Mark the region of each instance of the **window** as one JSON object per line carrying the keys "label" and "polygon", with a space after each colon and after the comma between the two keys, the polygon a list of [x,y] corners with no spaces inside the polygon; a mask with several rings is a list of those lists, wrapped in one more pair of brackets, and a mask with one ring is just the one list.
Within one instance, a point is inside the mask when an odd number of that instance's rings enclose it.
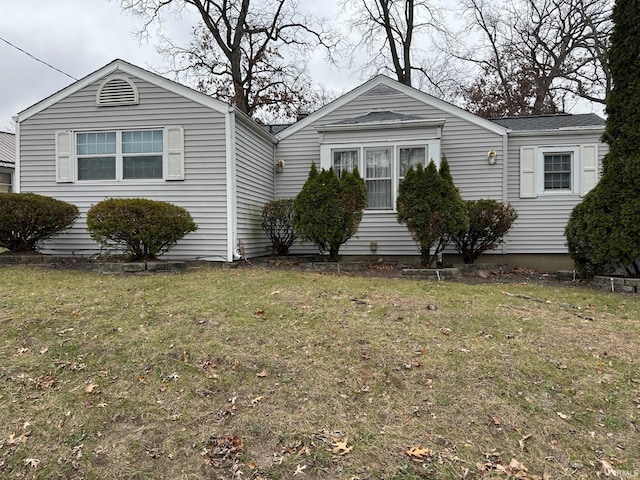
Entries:
{"label": "window", "polygon": [[367,200],[368,208],[373,209],[393,209],[392,196],[392,148],[365,148],[365,163],[364,174],[367,190]]}
{"label": "window", "polygon": [[0,192],[11,192],[12,190],[12,174],[7,172],[0,172]]}
{"label": "window", "polygon": [[415,167],[419,164],[425,165],[432,159],[439,165],[439,139],[432,139],[421,142],[411,142],[399,144],[383,143],[348,145],[321,145],[321,167],[325,169],[332,167],[338,176],[344,171],[352,171],[357,166],[366,183],[367,191],[367,210],[394,210],[399,182],[403,179],[410,167]]}
{"label": "window", "polygon": [[598,144],[581,144],[583,145],[538,146],[520,146],[520,198],[534,198],[545,195],[566,195],[571,194],[583,196],[597,184],[599,178],[598,169],[599,163]]}
{"label": "window", "polygon": [[564,190],[571,189],[572,157],[572,153],[548,153],[544,155],[544,190]]}
{"label": "window", "polygon": [[163,155],[163,130],[155,130],[153,131],[135,131],[122,133],[123,169],[123,179],[161,179],[163,175],[162,173]]}
{"label": "window", "polygon": [[87,132],[55,131],[56,165],[56,182],[61,183],[71,183],[79,181],[180,180],[184,180],[184,132],[181,126],[171,126],[165,128]]}
{"label": "window", "polygon": [[352,150],[333,150],[333,161],[332,166],[337,176],[340,177],[343,171],[347,171],[352,172],[358,164],[358,157],[359,149],[354,149]]}

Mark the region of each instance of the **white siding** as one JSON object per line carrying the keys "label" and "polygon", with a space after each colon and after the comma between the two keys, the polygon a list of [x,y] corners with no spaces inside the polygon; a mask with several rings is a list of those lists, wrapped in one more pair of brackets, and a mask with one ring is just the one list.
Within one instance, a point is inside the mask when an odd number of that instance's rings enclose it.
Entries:
{"label": "white siding", "polygon": [[[343,120],[364,115],[372,111],[382,111],[389,110],[408,115],[417,115],[432,119],[446,119],[442,132],[441,151],[447,157],[454,180],[464,199],[492,198],[502,200],[503,190],[502,176],[503,150],[503,137],[461,118],[435,108],[392,89],[374,88],[308,126],[285,138],[278,144],[276,158],[285,160],[284,173],[277,175],[277,198],[295,196],[306,180],[311,163],[320,166],[320,155],[319,136],[315,126],[334,124]],[[376,255],[411,255],[419,253],[405,226],[397,223],[394,213],[365,212],[358,234],[340,249],[342,254],[361,255],[371,254],[370,243],[373,239],[378,243]],[[498,160],[496,165],[488,165],[486,153],[490,150],[496,150]],[[351,132],[354,144],[362,138],[355,132]],[[389,135],[398,135],[401,131],[390,128]],[[306,251],[313,251],[314,247],[306,243]]]}
{"label": "white siding", "polygon": [[273,199],[275,192],[274,178],[275,174],[274,165],[274,144],[263,136],[259,135],[238,118],[236,122],[236,167],[237,223],[237,238],[244,243],[246,257],[264,256],[271,253],[271,243],[261,227],[261,212],[264,204]]}
{"label": "white siding", "polygon": [[[96,108],[96,92],[101,80],[93,83],[26,119],[20,124],[21,186],[23,192],[33,192],[54,197],[77,205],[82,214],[71,230],[47,243],[48,253],[64,255],[85,255],[99,252],[99,248],[89,236],[86,229],[86,212],[94,204],[107,197],[140,197],[171,202],[187,209],[199,227],[197,231],[186,236],[167,254],[166,258],[205,258],[225,261],[227,249],[225,122],[223,114],[135,77],[129,77],[137,86],[139,93],[139,105]],[[122,129],[160,127],[169,125],[184,127],[185,180],[169,182],[159,181],[106,181],[78,182],[70,184],[56,184],[54,132],[58,130]]]}
{"label": "white siding", "polygon": [[[540,194],[535,198],[521,198],[520,160],[521,148],[529,146],[572,146],[599,143],[600,133],[586,132],[581,134],[567,133],[560,135],[513,136],[509,137],[508,185],[508,200],[518,213],[518,218],[506,238],[508,253],[567,253],[566,242],[564,231],[569,217],[572,210],[582,199],[578,192],[574,193],[563,192],[554,194],[547,192]],[[608,146],[604,144],[598,144],[598,164],[601,165],[602,158],[608,151]]]}

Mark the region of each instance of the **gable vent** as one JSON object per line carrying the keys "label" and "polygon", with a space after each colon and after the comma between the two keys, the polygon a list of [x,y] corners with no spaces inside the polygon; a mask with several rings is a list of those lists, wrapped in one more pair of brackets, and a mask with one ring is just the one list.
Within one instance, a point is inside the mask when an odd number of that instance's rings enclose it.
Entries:
{"label": "gable vent", "polygon": [[138,91],[134,83],[125,77],[118,76],[111,77],[102,82],[98,89],[96,96],[96,106],[111,106],[134,105],[138,104]]}

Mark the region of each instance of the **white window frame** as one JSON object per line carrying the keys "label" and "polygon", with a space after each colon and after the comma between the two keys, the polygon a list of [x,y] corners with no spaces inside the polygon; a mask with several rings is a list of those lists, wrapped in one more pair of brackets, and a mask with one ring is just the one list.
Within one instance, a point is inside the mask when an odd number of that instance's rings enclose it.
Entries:
{"label": "white window frame", "polygon": [[390,209],[375,209],[367,208],[366,211],[372,213],[392,213],[396,212],[396,202],[398,193],[399,179],[399,152],[401,148],[412,148],[423,147],[426,149],[425,156],[425,168],[432,159],[439,169],[441,156],[440,149],[440,139],[429,139],[427,140],[414,140],[408,141],[404,140],[380,142],[335,143],[325,143],[321,144],[321,168],[327,170],[333,166],[333,151],[358,150],[358,168],[361,176],[366,182],[365,159],[365,149],[374,148],[390,148],[392,156],[392,205]]}
{"label": "white window frame", "polygon": [[[538,195],[574,195],[580,193],[580,149],[579,145],[564,145],[560,146],[541,146],[537,148],[536,163],[536,170],[537,176],[536,180],[537,188],[536,188]],[[571,184],[569,189],[545,189],[544,184],[545,171],[544,158],[548,154],[571,154]]]}

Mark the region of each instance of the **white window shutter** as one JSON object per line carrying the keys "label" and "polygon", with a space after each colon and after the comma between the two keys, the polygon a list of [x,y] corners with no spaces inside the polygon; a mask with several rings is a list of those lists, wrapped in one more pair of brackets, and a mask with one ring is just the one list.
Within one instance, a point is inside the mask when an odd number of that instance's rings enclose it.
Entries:
{"label": "white window shutter", "polygon": [[164,144],[165,148],[164,163],[164,176],[165,180],[184,180],[184,129],[180,126],[170,126],[165,128],[165,139]]}
{"label": "white window shutter", "polygon": [[598,144],[586,144],[580,146],[581,173],[580,186],[580,195],[583,196],[591,190],[598,183]]}
{"label": "white window shutter", "polygon": [[523,146],[520,150],[520,198],[537,198],[536,183],[536,174],[535,170],[536,164],[536,146]]}
{"label": "white window shutter", "polygon": [[73,183],[74,179],[73,133],[69,131],[55,131],[55,147],[56,169],[56,183]]}

